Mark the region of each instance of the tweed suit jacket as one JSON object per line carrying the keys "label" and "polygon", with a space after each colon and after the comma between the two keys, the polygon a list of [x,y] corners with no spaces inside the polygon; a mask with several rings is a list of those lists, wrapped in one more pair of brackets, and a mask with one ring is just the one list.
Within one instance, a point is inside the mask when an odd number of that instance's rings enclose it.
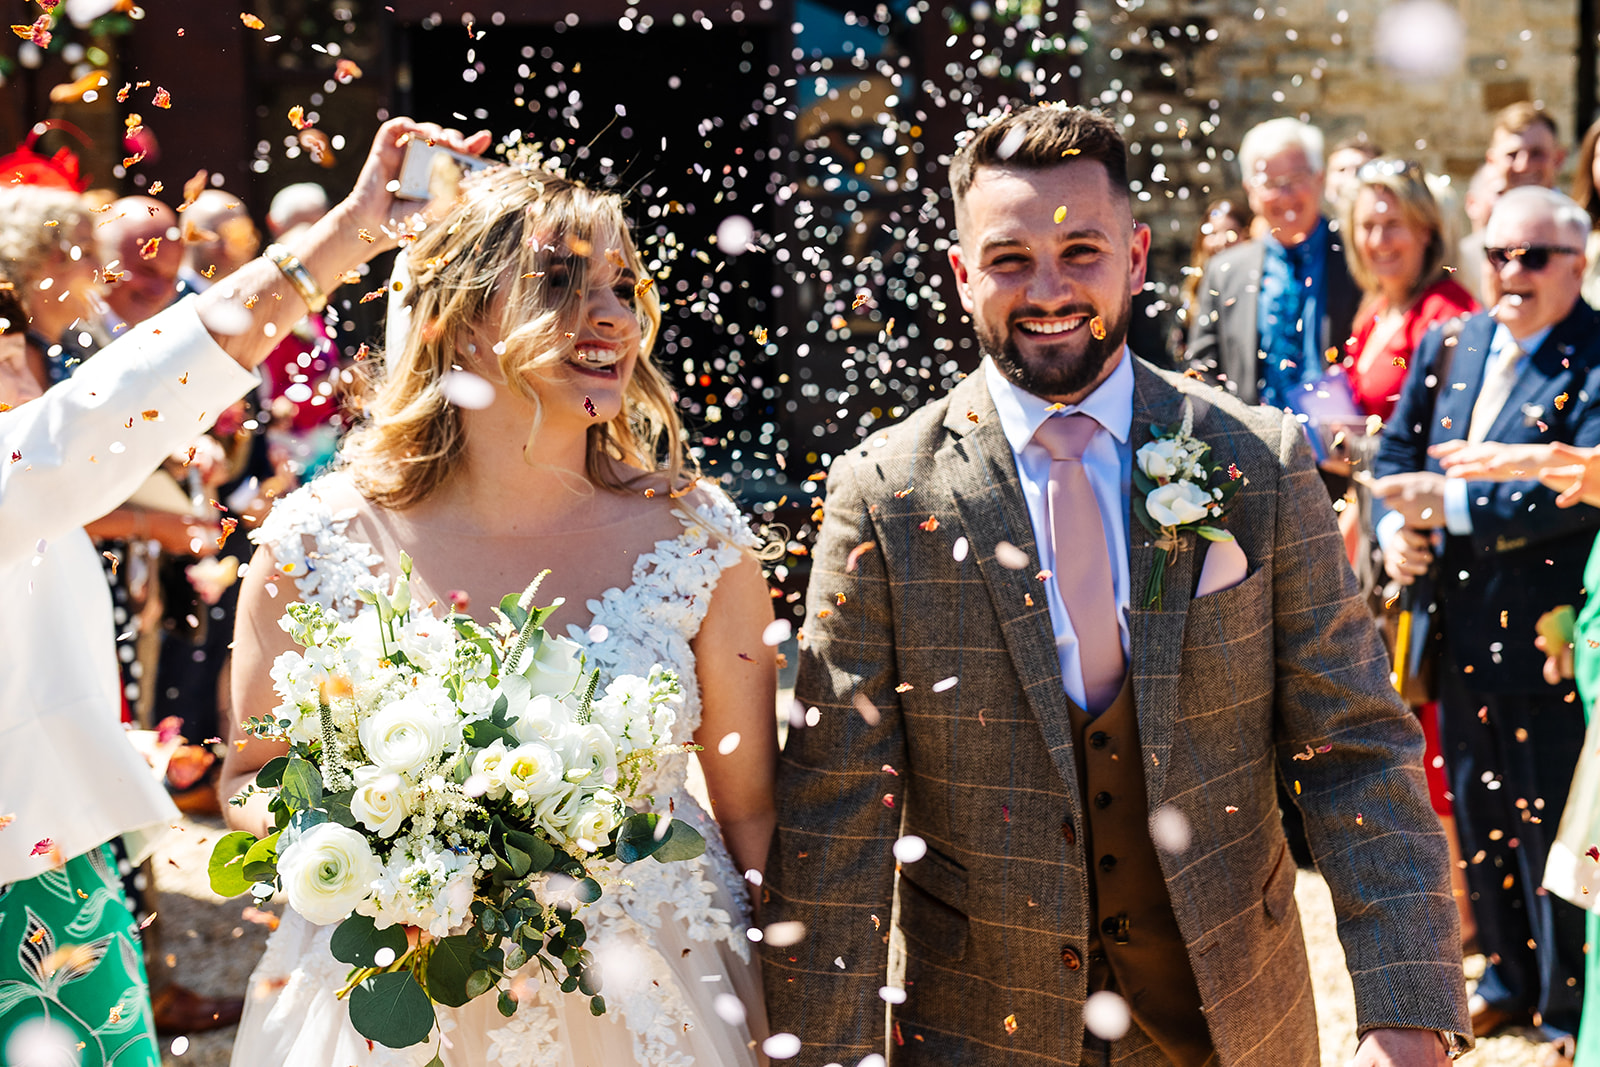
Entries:
{"label": "tweed suit jacket", "polygon": [[[771,1026],[803,1039],[798,1064],[854,1063],[876,1051],[895,1064],[1078,1064],[1091,907],[1071,725],[1028,514],[1011,454],[981,375],[970,377],[941,399],[834,462],[809,593],[796,696],[815,724],[791,730],[778,772],[779,826],[766,868],[763,922],[803,922],[800,943],[762,948]],[[1130,515],[1131,663],[1150,812],[1179,829],[1161,864],[1222,1065],[1252,1067],[1318,1064],[1316,1017],[1274,780],[1278,767],[1295,783],[1311,846],[1332,890],[1363,1029],[1394,1025],[1469,1032],[1446,848],[1426,799],[1418,724],[1389,690],[1384,651],[1359,596],[1310,452],[1293,420],[1136,361],[1132,446],[1194,404],[1195,432],[1248,478],[1228,519],[1253,569],[1239,586],[1192,600],[1199,567],[1191,534],[1168,574],[1162,610],[1141,607],[1157,550]],[[927,855],[897,871],[892,849],[901,834],[922,838]],[[886,1022],[883,986],[905,990]]]}
{"label": "tweed suit jacket", "polygon": [[[1221,251],[1208,262],[1189,323],[1187,361],[1209,379],[1220,382],[1247,403],[1258,403],[1259,355],[1258,302],[1266,247],[1261,240],[1251,240]],[[1340,233],[1331,226],[1327,233],[1318,351],[1325,351],[1331,347],[1343,351],[1360,304],[1361,292],[1350,274]]]}

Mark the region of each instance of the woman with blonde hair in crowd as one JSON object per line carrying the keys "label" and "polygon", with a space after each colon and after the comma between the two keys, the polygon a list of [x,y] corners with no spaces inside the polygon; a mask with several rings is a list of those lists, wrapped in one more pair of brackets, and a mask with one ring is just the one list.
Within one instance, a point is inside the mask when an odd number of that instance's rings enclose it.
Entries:
{"label": "woman with blonde hair in crowd", "polygon": [[19,185],[0,188],[0,263],[14,282],[29,319],[26,333],[28,361],[42,389],[70,375],[71,367],[97,350],[105,341],[94,296],[97,288],[99,264],[95,257],[91,216],[87,203],[74,191],[51,187]]}
{"label": "woman with blonde hair in crowd", "polygon": [[1356,403],[1365,414],[1387,419],[1397,402],[1414,349],[1432,326],[1479,310],[1477,302],[1447,271],[1448,228],[1422,168],[1412,161],[1380,157],[1358,169],[1342,229],[1347,234],[1346,255],[1352,274],[1364,294],[1342,362]]}
{"label": "woman with blonde hair in crowd", "polygon": [[[515,1014],[503,1020],[488,997],[440,1012],[444,1064],[756,1063],[765,1028],[760,981],[747,932],[750,910],[743,873],[762,869],[775,820],[775,654],[761,638],[774,616],[751,532],[727,495],[690,471],[670,384],[650,358],[660,321],[658,299],[625,223],[620,197],[588,188],[551,167],[529,162],[492,168],[463,180],[457,201],[405,251],[410,280],[393,300],[386,365],[363,398],[369,420],[348,438],[337,469],[280,501],[253,539],[261,546],[242,586],[234,652],[233,701],[240,723],[274,709],[273,661],[293,646],[277,622],[297,597],[349,615],[359,607],[358,585],[376,573],[399,574],[401,553],[410,557],[413,601],[461,604],[485,623],[504,592],[522,588],[537,569],[551,566],[539,596],[564,598],[557,619],[606,681],[661,663],[677,673],[685,690],[672,741],[696,741],[715,820],[686,790],[687,754],[662,754],[643,791],[704,834],[708,851],[690,863],[630,865],[588,926],[587,947],[618,964],[607,976],[605,1016],[534,975],[519,983]],[[328,1067],[377,1062],[337,994],[348,973],[328,952],[332,932],[289,912],[258,965],[234,1050],[233,1067]],[[222,786],[228,797],[242,790],[283,746],[256,738],[229,749]],[[265,795],[227,809],[230,824],[264,836],[271,829]],[[377,1054],[408,1063],[411,1049]]]}

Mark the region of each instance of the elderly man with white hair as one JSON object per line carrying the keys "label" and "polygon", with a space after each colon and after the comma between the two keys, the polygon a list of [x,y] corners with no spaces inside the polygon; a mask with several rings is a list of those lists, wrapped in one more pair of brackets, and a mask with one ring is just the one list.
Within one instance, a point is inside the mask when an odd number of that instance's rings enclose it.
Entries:
{"label": "elderly man with white hair", "polygon": [[[1600,520],[1595,507],[1557,508],[1554,492],[1532,479],[1499,483],[1445,478],[1438,459],[1470,442],[1600,446],[1600,315],[1580,298],[1590,218],[1570,197],[1538,186],[1511,189],[1499,199],[1486,227],[1484,293],[1490,311],[1469,317],[1451,337],[1437,326],[1417,349],[1398,407],[1385,430],[1374,470],[1376,527],[1391,578],[1428,587],[1443,636],[1438,677],[1440,732],[1481,947],[1491,962],[1473,1000],[1474,1031],[1481,1036],[1509,1024],[1538,1022],[1555,1043],[1565,1043],[1577,1030],[1583,991],[1584,922],[1581,910],[1539,889],[1583,739],[1585,726],[1569,682],[1548,685],[1532,636],[1541,617],[1561,605],[1583,605],[1582,570]],[[1553,1049],[1545,1062],[1562,1063],[1564,1054]]]}
{"label": "elderly man with white hair", "polygon": [[1249,402],[1284,407],[1296,387],[1319,376],[1325,367],[1324,352],[1345,345],[1361,294],[1349,273],[1341,241],[1322,209],[1324,139],[1319,129],[1287,116],[1259,124],[1244,136],[1238,155],[1250,208],[1268,225],[1266,235],[1217,254],[1208,264],[1188,327],[1190,364]]}

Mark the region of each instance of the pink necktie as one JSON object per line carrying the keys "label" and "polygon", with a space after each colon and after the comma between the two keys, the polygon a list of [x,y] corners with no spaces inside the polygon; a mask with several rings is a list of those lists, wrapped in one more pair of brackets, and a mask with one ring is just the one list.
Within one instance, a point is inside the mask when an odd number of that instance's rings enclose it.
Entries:
{"label": "pink necktie", "polygon": [[1088,711],[1098,714],[1116,699],[1126,672],[1113,579],[1101,513],[1081,458],[1100,425],[1089,415],[1073,414],[1047,418],[1037,431],[1034,439],[1052,455],[1047,494],[1056,581],[1076,636]]}

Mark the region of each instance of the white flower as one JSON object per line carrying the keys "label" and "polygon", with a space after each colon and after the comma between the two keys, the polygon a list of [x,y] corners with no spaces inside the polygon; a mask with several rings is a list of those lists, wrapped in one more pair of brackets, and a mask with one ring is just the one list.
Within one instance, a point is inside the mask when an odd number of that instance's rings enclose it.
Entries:
{"label": "white flower", "polygon": [[1187,465],[1187,455],[1173,439],[1158,439],[1151,441],[1137,450],[1136,460],[1140,468],[1148,477],[1159,482],[1176,477],[1180,469]]}
{"label": "white flower", "polygon": [[334,823],[320,823],[301,834],[278,858],[277,867],[291,906],[311,923],[325,925],[341,921],[369,894],[372,883],[383,871],[362,833]]}
{"label": "white flower", "polygon": [[350,802],[351,814],[370,830],[382,837],[392,837],[398,830],[401,823],[410,812],[411,806],[399,775],[384,772],[374,766],[365,766],[354,770],[355,791]]}
{"label": "white flower", "polygon": [[482,776],[487,784],[485,795],[494,800],[500,799],[506,792],[505,764],[509,753],[503,741],[497,738],[473,757],[472,774]]}
{"label": "white flower", "polygon": [[566,638],[546,633],[537,655],[529,662],[523,665],[521,673],[530,682],[533,695],[563,696],[573,691],[583,674],[582,647]]}
{"label": "white flower", "polygon": [[516,721],[510,725],[510,732],[519,743],[542,741],[548,743],[551,738],[557,737],[562,729],[574,721],[574,711],[552,696],[545,694],[540,694],[532,697],[516,714]]}
{"label": "white flower", "polygon": [[369,760],[381,770],[403,774],[413,774],[441,752],[445,738],[445,729],[434,709],[420,697],[408,694],[360,722],[359,731],[360,740]]}
{"label": "white flower", "polygon": [[569,836],[569,827],[579,815],[583,806],[583,792],[574,786],[548,793],[534,802],[532,818],[544,830],[560,839]]}
{"label": "white flower", "polygon": [[1152,519],[1161,527],[1179,526],[1204,519],[1208,516],[1211,499],[1206,490],[1191,482],[1181,481],[1159,486],[1145,497],[1145,503]]}
{"label": "white flower", "polygon": [[507,789],[526,791],[530,796],[541,797],[553,790],[562,788],[565,766],[552,748],[542,742],[531,742],[520,745],[509,753],[499,768]]}
{"label": "white flower", "polygon": [[567,833],[573,839],[583,839],[598,849],[609,842],[610,835],[618,824],[616,797],[607,791],[596,792],[590,803],[583,806],[568,825]]}

